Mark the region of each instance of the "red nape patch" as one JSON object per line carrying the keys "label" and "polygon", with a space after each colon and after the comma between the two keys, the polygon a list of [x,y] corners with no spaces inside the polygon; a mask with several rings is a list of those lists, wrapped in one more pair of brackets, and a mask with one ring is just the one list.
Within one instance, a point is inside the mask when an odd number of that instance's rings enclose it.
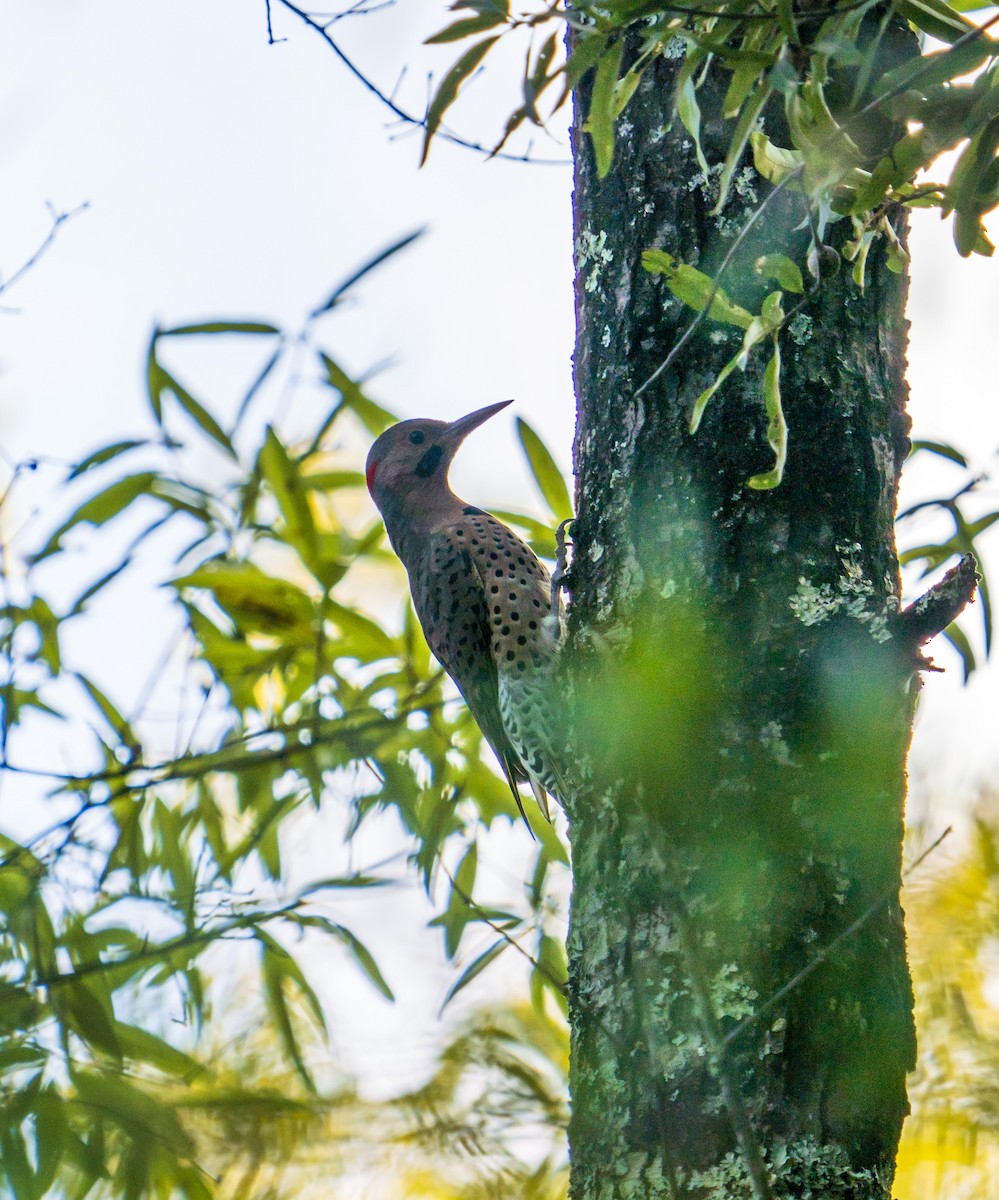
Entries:
{"label": "red nape patch", "polygon": [[373,492],[374,479],[379,465],[379,461],[373,461],[367,466],[366,475],[366,481],[369,494]]}

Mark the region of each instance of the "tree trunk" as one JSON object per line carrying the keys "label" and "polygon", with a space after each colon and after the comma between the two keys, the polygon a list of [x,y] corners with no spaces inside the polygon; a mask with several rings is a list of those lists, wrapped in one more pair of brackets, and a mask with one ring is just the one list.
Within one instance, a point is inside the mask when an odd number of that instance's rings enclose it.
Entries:
{"label": "tree trunk", "polygon": [[[569,945],[572,1042],[571,1195],[577,1200],[673,1197],[889,1197],[915,1045],[900,888],[905,779],[916,653],[898,629],[899,581],[893,526],[898,475],[908,449],[904,370],[906,282],[872,252],[864,293],[842,274],[828,282],[781,336],[781,382],[790,440],[785,479],[770,492],[747,488],[749,476],[773,466],[760,384],[766,353],[727,380],[693,436],[687,431],[693,402],[738,348],[741,332],[706,320],[667,374],[635,397],[693,316],[641,264],[641,251],[656,247],[711,274],[769,187],[748,165],[738,174],[724,213],[711,216],[717,186],[700,173],[690,137],[670,115],[674,62],[651,67],[620,122],[613,171],[599,181],[582,123],[588,99],[577,96],[575,159],[577,506],[571,579],[576,754],[587,783],[568,804],[575,876]],[[732,298],[757,309],[765,291],[751,269],[758,254],[780,249],[803,220],[801,199],[787,194],[770,204],[724,279]],[[709,162],[724,158],[723,132],[709,120],[703,138]]]}

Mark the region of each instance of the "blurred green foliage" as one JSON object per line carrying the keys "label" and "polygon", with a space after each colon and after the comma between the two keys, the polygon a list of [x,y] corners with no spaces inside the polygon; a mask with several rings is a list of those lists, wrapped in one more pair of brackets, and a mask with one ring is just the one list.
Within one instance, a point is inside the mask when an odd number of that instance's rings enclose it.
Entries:
{"label": "blurred green foliage", "polygon": [[[307,1046],[327,1035],[326,1016],[299,945],[336,945],[380,996],[392,1001],[397,987],[343,914],[347,897],[391,885],[424,888],[456,973],[448,1000],[501,955],[527,965],[537,1021],[558,1030],[565,1001],[562,897],[566,888],[567,850],[556,830],[539,821],[525,891],[498,906],[479,903],[478,841],[494,824],[520,821],[508,789],[482,755],[483,738],[428,650],[358,467],[369,439],[394,420],[316,339],[316,327],[346,294],[342,284],[301,330],[283,331],[265,321],[216,321],[154,331],[146,358],[151,434],[102,447],[65,471],[42,535],[4,539],[0,617],[0,765],[5,808],[0,857],[0,1181],[15,1196],[259,1195],[204,1167],[201,1128],[223,1129],[226,1111],[239,1109],[247,1154],[265,1126],[312,1127],[343,1107],[320,1088]],[[173,599],[182,627],[166,650],[186,663],[176,683],[195,710],[164,736],[139,703],[128,709],[90,666],[80,669],[65,647],[126,578],[146,573],[149,560]],[[216,1058],[200,1031],[213,1028],[212,980],[222,946],[241,942],[258,972],[241,993],[262,997],[258,1019],[298,1080],[275,1087],[240,1078],[232,1054]],[[347,842],[372,823],[392,821],[410,846],[407,862],[358,868],[293,886],[283,844],[296,819],[338,806]],[[257,367],[228,424],[179,379],[183,345],[237,340]],[[311,361],[316,402],[292,438],[259,413],[267,397],[303,378]],[[523,424],[521,434],[542,474],[542,494],[566,503],[538,435]],[[544,554],[552,531],[537,520],[510,515]],[[10,524],[26,467],[14,473],[0,515]],[[116,666],[135,692],[126,660]],[[383,253],[347,281],[355,284]]]}

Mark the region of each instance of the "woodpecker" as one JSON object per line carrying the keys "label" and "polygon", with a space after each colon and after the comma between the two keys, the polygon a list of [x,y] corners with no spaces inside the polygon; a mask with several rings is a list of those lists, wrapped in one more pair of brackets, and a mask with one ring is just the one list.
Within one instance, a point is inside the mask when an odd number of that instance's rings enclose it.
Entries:
{"label": "woodpecker", "polygon": [[500,763],[521,815],[527,820],[517,783],[528,782],[546,819],[550,820],[548,793],[559,798],[560,786],[552,752],[555,737],[551,691],[562,637],[563,607],[559,598],[556,615],[552,613],[550,574],[528,545],[498,519],[457,497],[450,489],[447,472],[464,437],[513,401],[487,406],[449,423],[423,418],[401,421],[380,435],[367,455],[366,476],[368,490],[382,515],[390,543],[407,570],[414,607],[431,650],[457,686]]}

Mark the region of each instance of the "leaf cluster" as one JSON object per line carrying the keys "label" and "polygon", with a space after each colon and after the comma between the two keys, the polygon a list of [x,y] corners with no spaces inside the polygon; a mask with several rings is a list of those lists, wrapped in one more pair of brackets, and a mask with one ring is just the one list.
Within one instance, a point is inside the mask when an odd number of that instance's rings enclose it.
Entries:
{"label": "leaf cluster", "polygon": [[[0,779],[9,799],[29,796],[37,821],[6,821],[0,837],[0,1095],[0,1181],[15,1195],[222,1196],[230,1185],[204,1169],[198,1114],[231,1106],[306,1128],[321,1099],[309,1046],[327,1037],[326,1012],[302,951],[323,944],[351,964],[385,1003],[400,988],[344,913],[348,897],[386,886],[420,888],[457,970],[449,1001],[504,952],[526,964],[539,1013],[551,996],[562,1006],[565,965],[556,892],[564,888],[566,850],[550,826],[540,831],[523,900],[490,905],[479,900],[478,838],[497,822],[520,825],[509,791],[484,758],[481,734],[429,652],[358,468],[366,443],[394,419],[317,336],[318,323],[340,305],[342,284],[300,330],[286,331],[267,321],[217,320],[154,330],[147,353],[146,390],[152,433],[103,445],[67,471],[55,497],[65,511],[19,556],[5,546],[1,566]],[[123,703],[114,670],[78,664],[65,648],[95,608],[115,604],[119,587],[153,558],[162,564],[176,629],[143,699]],[[234,963],[250,973],[265,1027],[295,1079],[291,1100],[270,1086],[235,1088],[205,1050],[199,1033],[212,1018],[213,977]],[[298,821],[335,810],[347,844],[366,825],[394,826],[410,849],[401,861],[341,869],[291,888],[285,846]],[[243,348],[250,379],[229,421],[181,377],[184,346],[224,340]],[[145,710],[167,662],[179,660],[183,720],[166,738]],[[302,377],[322,400],[292,437],[265,415],[270,396],[283,397]],[[568,495],[546,447],[525,423],[520,430],[540,490],[563,513]],[[552,531],[539,520],[513,515],[543,554],[552,546]],[[65,581],[91,575],[68,597]]]}

